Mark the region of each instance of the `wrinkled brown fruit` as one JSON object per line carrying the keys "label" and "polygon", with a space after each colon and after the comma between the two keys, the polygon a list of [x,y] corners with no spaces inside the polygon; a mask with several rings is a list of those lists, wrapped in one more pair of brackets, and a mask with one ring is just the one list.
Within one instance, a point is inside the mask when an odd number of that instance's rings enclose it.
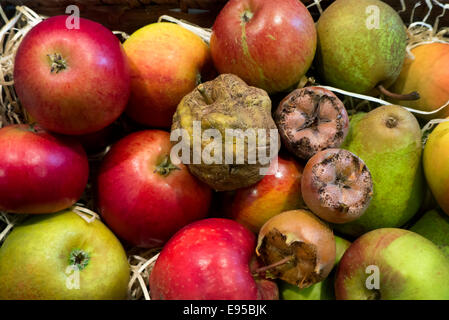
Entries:
{"label": "wrinkled brown fruit", "polygon": [[311,211],[321,218],[329,222],[336,223],[346,223],[358,219],[365,211],[368,207],[373,194],[373,184],[370,172],[364,162],[358,157],[349,151],[341,149],[328,149],[318,153],[311,158],[306,165],[301,184],[304,200]]}
{"label": "wrinkled brown fruit", "polygon": [[[193,91],[184,97],[178,106],[173,119],[172,132],[177,129],[185,129],[189,136],[191,142],[189,147],[191,156],[189,167],[190,171],[198,178],[217,191],[233,190],[253,185],[264,177],[260,173],[260,168],[269,168],[269,162],[261,163],[259,155],[275,157],[280,148],[280,139],[271,115],[271,101],[268,95],[264,90],[249,86],[237,76],[229,74],[222,74],[214,80],[201,84]],[[199,152],[194,147],[193,129],[194,121],[200,122],[202,133],[209,129],[216,129],[221,135],[222,141],[206,140],[201,141],[201,153],[213,141],[218,144],[222,152],[222,162],[206,164],[201,158],[201,163],[194,163],[193,155]],[[226,145],[225,140],[227,129],[241,130],[238,135],[244,139],[244,150],[239,153],[235,145],[233,151],[234,163],[226,163],[225,158]],[[246,130],[254,129],[256,144],[248,143],[252,140],[244,135]],[[243,163],[237,163],[237,154],[242,155]],[[231,138],[231,146],[237,142],[237,138]],[[250,158],[251,153],[256,155],[256,162]],[[271,143],[271,134],[275,134],[272,139],[277,143]],[[213,151],[206,154],[214,155]]]}
{"label": "wrinkled brown fruit", "polygon": [[322,221],[307,210],[293,210],[284,212],[272,218],[262,227],[258,237],[258,243],[256,252],[265,265],[272,265],[288,257],[288,262],[270,269],[266,272],[266,276],[283,280],[300,288],[306,288],[326,278],[332,269],[335,261],[336,251],[335,241],[333,233],[329,226]]}
{"label": "wrinkled brown fruit", "polygon": [[320,151],[329,148],[335,148],[340,146],[343,142],[348,132],[349,126],[349,121],[346,109],[342,101],[329,90],[317,87],[308,87],[300,89],[296,89],[281,101],[275,113],[274,118],[279,130],[282,140],[289,151],[302,159],[307,160]]}

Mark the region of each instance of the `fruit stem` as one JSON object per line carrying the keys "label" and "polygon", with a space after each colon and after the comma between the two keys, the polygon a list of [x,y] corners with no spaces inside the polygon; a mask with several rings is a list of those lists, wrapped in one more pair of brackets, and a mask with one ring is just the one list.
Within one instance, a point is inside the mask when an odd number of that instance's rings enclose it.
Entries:
{"label": "fruit stem", "polygon": [[154,169],[155,174],[156,172],[163,176],[168,176],[172,170],[180,170],[180,168],[171,163],[170,158],[167,154],[159,165],[157,165],[155,171]]}
{"label": "fruit stem", "polygon": [[53,53],[55,54],[48,54],[47,56],[49,57],[51,64],[51,73],[58,73],[61,71],[66,69],[67,67],[67,62],[63,59],[62,55],[58,53]]}
{"label": "fruit stem", "polygon": [[411,101],[420,99],[420,96],[418,92],[414,91],[408,94],[399,94],[393,93],[388,90],[382,85],[378,85],[378,90],[384,95],[391,98],[396,100],[407,101]]}
{"label": "fruit stem", "polygon": [[250,11],[249,10],[245,10],[241,16],[241,19],[243,23],[245,23],[249,22],[252,18],[254,14]]}
{"label": "fruit stem", "polygon": [[212,99],[208,96],[206,92],[204,87],[201,85],[200,84],[197,88],[198,92],[199,91],[206,103],[207,104],[209,105],[213,103]]}
{"label": "fruit stem", "polygon": [[290,255],[277,262],[274,263],[267,266],[262,267],[255,270],[253,274],[257,275],[257,274],[273,269],[277,267],[285,264],[291,261],[294,257],[294,255]]}
{"label": "fruit stem", "polygon": [[34,133],[38,133],[38,131],[36,127],[37,124],[35,123],[30,123],[28,129],[29,131]]}
{"label": "fruit stem", "polygon": [[390,117],[386,120],[386,126],[389,128],[393,128],[397,127],[398,121],[396,118]]}

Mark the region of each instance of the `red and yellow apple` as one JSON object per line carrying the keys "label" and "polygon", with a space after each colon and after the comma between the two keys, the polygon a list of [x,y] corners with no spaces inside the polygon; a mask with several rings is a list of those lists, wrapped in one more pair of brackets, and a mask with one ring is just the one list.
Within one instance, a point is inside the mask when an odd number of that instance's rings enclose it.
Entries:
{"label": "red and yellow apple", "polygon": [[231,73],[237,75],[250,85],[264,89],[269,93],[279,92],[290,88],[300,81],[311,65],[315,54],[317,42],[317,35],[313,19],[304,5],[299,0],[279,0],[275,1],[257,0],[230,0],[219,14],[213,26],[210,44],[213,61],[215,66],[220,73]]}
{"label": "red and yellow apple", "polygon": [[[437,109],[446,104],[449,100],[449,43],[430,43],[421,45],[411,50],[413,57],[406,58],[403,68],[395,84],[389,89],[393,92],[403,94],[415,91],[419,92],[420,96],[420,100],[410,101],[399,101],[398,103],[407,107],[425,111],[432,111]],[[426,116],[422,116],[427,119],[434,118],[444,118],[449,116],[449,106],[436,114]]]}
{"label": "red and yellow apple", "polygon": [[67,16],[56,16],[47,19],[36,25],[24,38],[17,51],[14,66],[14,79],[15,89],[20,101],[30,116],[46,129],[57,133],[78,135],[91,133],[101,130],[117,119],[125,109],[130,93],[130,76],[128,63],[120,42],[112,32],[100,24],[80,17],[79,28],[68,29],[66,25]]}
{"label": "red and yellow apple", "polygon": [[97,195],[99,210],[102,217],[115,234],[132,245],[142,247],[160,247],[178,230],[189,223],[207,216],[211,200],[211,189],[191,175],[186,166],[182,164],[176,165],[172,164],[169,157],[171,148],[170,136],[168,132],[157,130],[146,130],[131,134],[117,142],[111,149],[102,162],[98,176]]}
{"label": "red and yellow apple", "polygon": [[208,45],[198,36],[192,32],[178,25],[171,23],[162,22],[148,25],[136,31],[125,41],[123,45],[131,67],[131,96],[126,112],[134,121],[149,126],[161,128],[169,128],[172,122],[172,118],[177,106],[183,97],[194,89],[201,79],[201,72],[211,66],[210,57]]}
{"label": "red and yellow apple", "polygon": [[304,204],[301,193],[301,179],[303,170],[302,166],[292,158],[288,156],[278,156],[277,162],[273,161],[269,170],[269,174],[264,177],[261,181],[252,186],[235,191],[224,196],[224,203],[226,215],[247,227],[252,231],[257,233],[266,221],[272,217],[285,211],[303,208]]}

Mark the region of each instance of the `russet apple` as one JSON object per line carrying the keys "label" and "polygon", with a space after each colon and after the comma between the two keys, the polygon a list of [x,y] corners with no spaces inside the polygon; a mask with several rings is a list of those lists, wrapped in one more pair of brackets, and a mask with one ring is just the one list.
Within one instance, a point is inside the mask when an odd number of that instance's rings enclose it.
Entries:
{"label": "russet apple", "polygon": [[269,93],[279,92],[290,88],[300,81],[311,65],[314,57],[317,43],[317,35],[313,19],[308,11],[301,1],[293,0],[279,0],[275,1],[257,0],[230,0],[219,14],[213,26],[210,44],[213,61],[215,66],[220,73],[231,73],[237,75],[250,85],[264,89]]}

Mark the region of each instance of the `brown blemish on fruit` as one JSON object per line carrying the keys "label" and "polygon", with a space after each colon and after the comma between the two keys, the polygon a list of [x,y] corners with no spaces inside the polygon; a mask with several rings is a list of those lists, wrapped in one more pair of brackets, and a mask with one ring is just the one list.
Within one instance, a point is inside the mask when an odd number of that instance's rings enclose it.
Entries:
{"label": "brown blemish on fruit", "polygon": [[[367,167],[361,159],[347,150],[337,149],[330,149],[318,154],[310,160],[313,164],[310,173],[310,178],[306,168],[303,190],[311,190],[305,196],[306,202],[312,211],[323,219],[333,223],[343,223],[355,220],[363,214],[369,205],[373,194],[373,185],[371,175]],[[313,160],[317,157],[316,162]]]}
{"label": "brown blemish on fruit", "polygon": [[300,288],[305,288],[323,280],[327,277],[333,266],[335,261],[335,240],[331,229],[323,222],[307,210],[293,210],[284,212],[268,220],[260,230],[256,252],[265,266],[270,267],[265,273],[265,277],[283,280]]}
{"label": "brown blemish on fruit", "polygon": [[302,89],[298,89],[294,91],[282,100],[275,113],[274,118],[286,147],[299,158],[307,160],[321,150],[340,146],[347,134],[349,121],[346,110],[342,102],[331,91],[316,87],[307,87]]}
{"label": "brown blemish on fruit", "polygon": [[393,128],[397,127],[398,123],[398,119],[393,116],[389,116],[386,121],[385,124],[388,128]]}
{"label": "brown blemish on fruit", "polygon": [[259,249],[262,261],[266,264],[271,264],[275,261],[279,261],[291,255],[292,257],[289,262],[270,270],[268,274],[270,277],[277,278],[296,285],[300,288],[305,288],[319,281],[322,277],[322,272],[317,266],[317,251],[314,245],[299,241],[295,241],[290,244],[286,243],[287,237],[276,229],[273,229],[265,235]]}

